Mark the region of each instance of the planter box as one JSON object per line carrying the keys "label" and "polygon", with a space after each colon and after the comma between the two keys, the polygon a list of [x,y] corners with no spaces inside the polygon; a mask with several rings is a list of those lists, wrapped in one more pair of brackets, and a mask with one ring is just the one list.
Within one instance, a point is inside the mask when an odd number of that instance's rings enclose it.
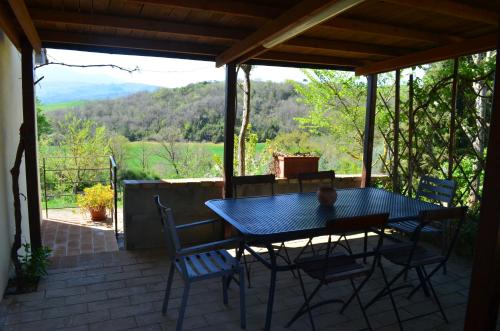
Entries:
{"label": "planter box", "polygon": [[277,178],[296,178],[299,173],[312,172],[317,172],[318,170],[319,157],[313,156],[274,156],[274,168],[275,174]]}

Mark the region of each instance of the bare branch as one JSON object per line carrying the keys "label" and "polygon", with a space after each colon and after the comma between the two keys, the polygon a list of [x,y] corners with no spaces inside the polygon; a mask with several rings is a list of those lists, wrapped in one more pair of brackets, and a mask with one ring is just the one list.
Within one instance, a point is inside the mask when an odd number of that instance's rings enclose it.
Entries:
{"label": "bare branch", "polygon": [[117,65],[111,64],[101,64],[87,65],[83,65],[69,64],[61,62],[46,62],[48,63],[38,65],[34,67],[35,70],[42,67],[49,65],[58,65],[70,67],[86,68],[91,67],[107,67],[124,71],[130,73],[137,72],[135,71],[140,71],[140,69],[137,65],[134,69],[128,69]]}

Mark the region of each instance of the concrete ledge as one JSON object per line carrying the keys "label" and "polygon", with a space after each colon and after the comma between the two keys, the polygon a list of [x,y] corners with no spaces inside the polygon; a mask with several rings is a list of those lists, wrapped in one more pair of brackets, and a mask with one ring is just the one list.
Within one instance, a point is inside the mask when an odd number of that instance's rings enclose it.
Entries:
{"label": "concrete ledge", "polygon": [[[222,198],[223,178],[190,178],[188,179],[146,180],[124,180],[124,204],[123,213],[125,245],[127,249],[155,248],[164,246],[164,240],[161,225],[156,207],[153,201],[153,196],[159,194],[162,202],[172,208],[176,224],[184,224],[204,219],[217,217],[204,204],[206,200]],[[180,234],[183,244],[187,245],[221,239],[223,234],[223,228],[222,224],[205,226],[195,229],[182,231]],[[283,193],[297,192],[299,188],[297,179],[277,179],[274,189],[276,194]],[[335,186],[339,188],[346,188],[359,187],[361,179],[359,175],[337,175]],[[269,195],[270,191],[268,186],[262,185],[242,187],[238,194],[244,196]],[[304,185],[304,191],[315,191],[322,181],[310,181]],[[388,180],[386,175],[374,175],[374,179]]]}

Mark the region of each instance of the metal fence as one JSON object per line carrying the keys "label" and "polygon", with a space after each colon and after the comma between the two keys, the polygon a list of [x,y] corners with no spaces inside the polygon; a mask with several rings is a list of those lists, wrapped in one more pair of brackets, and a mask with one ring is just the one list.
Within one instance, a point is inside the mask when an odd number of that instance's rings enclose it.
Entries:
{"label": "metal fence", "polygon": [[[48,219],[48,209],[57,209],[72,208],[76,207],[77,196],[83,194],[83,189],[99,183],[110,186],[113,190],[114,196],[113,208],[111,214],[116,236],[118,235],[117,213],[119,189],[117,175],[118,167],[112,155],[108,156],[95,156],[89,166],[88,162],[79,162],[84,160],[83,158],[73,157],[43,157],[40,171],[41,175],[42,202],[45,208],[45,214]],[[58,205],[49,207],[50,200],[54,201],[59,198]],[[63,199],[67,197],[73,197],[70,201]]]}

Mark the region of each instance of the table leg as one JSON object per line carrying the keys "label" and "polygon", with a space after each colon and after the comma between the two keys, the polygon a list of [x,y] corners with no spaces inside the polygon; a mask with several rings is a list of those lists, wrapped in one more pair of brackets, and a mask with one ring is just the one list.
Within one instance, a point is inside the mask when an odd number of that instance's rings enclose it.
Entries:
{"label": "table leg", "polygon": [[277,266],[275,253],[272,245],[266,245],[269,252],[271,276],[267,308],[265,327],[265,330],[267,331],[271,330],[271,324],[273,309],[274,298],[276,282],[276,275],[277,271],[276,268]]}

